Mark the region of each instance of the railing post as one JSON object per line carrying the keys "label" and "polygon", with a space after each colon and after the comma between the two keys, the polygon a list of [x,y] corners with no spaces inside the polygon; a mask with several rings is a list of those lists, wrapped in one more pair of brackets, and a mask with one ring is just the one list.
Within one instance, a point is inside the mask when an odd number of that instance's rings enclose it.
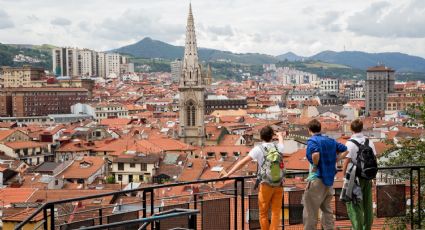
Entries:
{"label": "railing post", "polygon": [[421,173],[421,168],[419,167],[417,168],[418,180],[418,209],[419,217],[418,215],[419,224],[418,222],[419,228],[417,229],[422,229],[421,226],[421,218],[422,220],[421,216],[422,214],[421,201],[422,197],[421,196],[421,176],[420,171]]}
{"label": "railing post", "polygon": [[51,220],[50,227],[51,225],[50,229],[53,230],[55,229],[55,220],[54,209],[54,205],[52,204],[50,208],[50,216],[51,214],[50,219]]}
{"label": "railing post", "polygon": [[282,230],[286,229],[285,228],[285,213],[284,198],[284,194],[285,192],[283,188],[282,199],[282,203],[281,201],[282,205],[281,203],[282,207],[281,205],[282,220]]}
{"label": "railing post", "polygon": [[48,228],[48,220],[47,211],[47,207],[44,207],[43,210],[43,217],[44,221],[43,226],[45,230],[49,229]]}
{"label": "railing post", "polygon": [[244,178],[242,178],[241,181],[241,214],[242,212],[241,219],[242,230],[244,230],[245,224],[245,199],[244,201],[245,195],[245,191]]}
{"label": "railing post", "polygon": [[196,214],[193,214],[189,216],[189,229],[193,229],[196,230],[197,228],[197,220],[196,216],[197,218]]}
{"label": "railing post", "polygon": [[99,225],[102,225],[103,224],[102,217],[103,216],[102,213],[102,208],[100,208],[99,211]]}
{"label": "railing post", "polygon": [[146,210],[147,206],[146,208],[147,204],[146,206],[146,190],[144,189],[142,193],[142,204],[143,212],[142,210],[143,218],[146,218],[147,214]]}
{"label": "railing post", "polygon": [[413,184],[413,168],[410,168],[410,209],[411,225],[411,229],[414,229],[414,212],[413,214],[414,206],[414,201]]}
{"label": "railing post", "polygon": [[194,208],[196,211],[197,207],[197,194],[193,194]]}
{"label": "railing post", "polygon": [[235,230],[237,230],[238,224],[237,225],[238,219],[238,190],[237,179],[235,179],[234,182],[234,186],[235,190],[234,195],[235,199],[234,197],[234,224]]}
{"label": "railing post", "polygon": [[[150,216],[153,216],[154,214],[154,210],[155,212],[154,207],[154,189],[151,189],[150,192],[150,202],[151,200],[150,204],[151,202],[150,206],[151,212]],[[152,229],[156,229],[155,227],[155,222],[152,223],[154,226],[152,226]]]}

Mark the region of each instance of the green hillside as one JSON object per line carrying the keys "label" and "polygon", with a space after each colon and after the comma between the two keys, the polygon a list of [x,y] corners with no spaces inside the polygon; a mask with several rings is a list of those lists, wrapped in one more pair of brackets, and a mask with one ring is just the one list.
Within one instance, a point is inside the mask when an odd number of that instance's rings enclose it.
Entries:
{"label": "green hillside", "polygon": [[[0,43],[0,66],[8,66],[17,67],[22,66],[26,64],[37,67],[42,67],[46,69],[52,69],[52,63],[51,50],[54,46],[46,45],[37,46],[21,45],[6,45]],[[20,59],[14,61],[15,56],[21,55]]]}

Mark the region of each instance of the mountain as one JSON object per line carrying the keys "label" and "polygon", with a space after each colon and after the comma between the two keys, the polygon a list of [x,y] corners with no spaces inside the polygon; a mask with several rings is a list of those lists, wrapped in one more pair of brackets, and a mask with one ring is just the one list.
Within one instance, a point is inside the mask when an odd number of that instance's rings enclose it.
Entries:
{"label": "mountain", "polygon": [[[379,64],[383,64],[392,68],[399,72],[425,72],[425,59],[421,57],[409,55],[401,53],[396,52],[370,53],[358,51],[344,51],[340,52],[330,51],[324,51],[315,55],[305,58],[305,60],[311,60],[337,64],[348,66],[357,69],[365,70],[369,67],[375,66]],[[287,53],[282,55],[276,56],[281,60],[285,60],[285,57],[289,61],[297,61],[296,58],[301,56],[291,53]]]}
{"label": "mountain", "polygon": [[[171,45],[167,43],[160,41],[154,40],[148,37],[147,37],[137,43],[119,48],[111,51],[131,55],[138,58],[161,58],[173,60],[174,59],[181,59],[184,54],[184,47]],[[276,57],[269,55],[254,53],[248,53],[242,54],[234,53],[227,51],[222,51],[214,49],[202,48],[198,48],[198,54],[201,60],[210,61],[224,60],[225,61],[229,60],[236,63],[249,64],[260,64],[275,63],[279,61]]]}
{"label": "mountain", "polygon": [[305,57],[299,56],[292,52],[287,52],[287,53],[280,55],[276,56],[279,60],[283,61],[287,60],[288,61],[301,61],[305,59]]}

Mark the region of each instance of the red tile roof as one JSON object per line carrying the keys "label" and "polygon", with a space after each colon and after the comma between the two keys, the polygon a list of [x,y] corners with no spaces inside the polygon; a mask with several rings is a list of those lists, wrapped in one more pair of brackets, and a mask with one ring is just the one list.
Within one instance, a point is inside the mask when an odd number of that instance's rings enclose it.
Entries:
{"label": "red tile roof", "polygon": [[47,144],[38,142],[30,141],[17,141],[15,142],[9,142],[3,143],[7,146],[13,149],[33,148],[34,148],[41,147],[39,148],[47,147]]}
{"label": "red tile roof", "polygon": [[104,157],[93,156],[88,156],[84,157],[80,160],[76,160],[66,169],[59,175],[65,179],[86,179],[90,177],[94,174],[99,171],[104,167],[105,167],[105,162],[103,158]]}
{"label": "red tile roof", "polygon": [[9,204],[15,203],[28,202],[29,199],[37,189],[31,188],[2,188],[4,189],[0,189],[0,203],[3,204],[4,202],[4,206],[11,205]]}

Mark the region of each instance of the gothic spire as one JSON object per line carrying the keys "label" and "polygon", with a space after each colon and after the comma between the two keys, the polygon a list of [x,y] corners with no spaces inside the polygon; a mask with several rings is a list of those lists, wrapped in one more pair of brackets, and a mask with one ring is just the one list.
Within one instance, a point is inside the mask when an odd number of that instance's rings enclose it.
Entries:
{"label": "gothic spire", "polygon": [[197,47],[195,30],[194,21],[191,4],[189,6],[189,13],[187,21],[186,34],[185,48],[184,57],[183,68],[189,69],[193,69],[198,68],[198,58]]}

